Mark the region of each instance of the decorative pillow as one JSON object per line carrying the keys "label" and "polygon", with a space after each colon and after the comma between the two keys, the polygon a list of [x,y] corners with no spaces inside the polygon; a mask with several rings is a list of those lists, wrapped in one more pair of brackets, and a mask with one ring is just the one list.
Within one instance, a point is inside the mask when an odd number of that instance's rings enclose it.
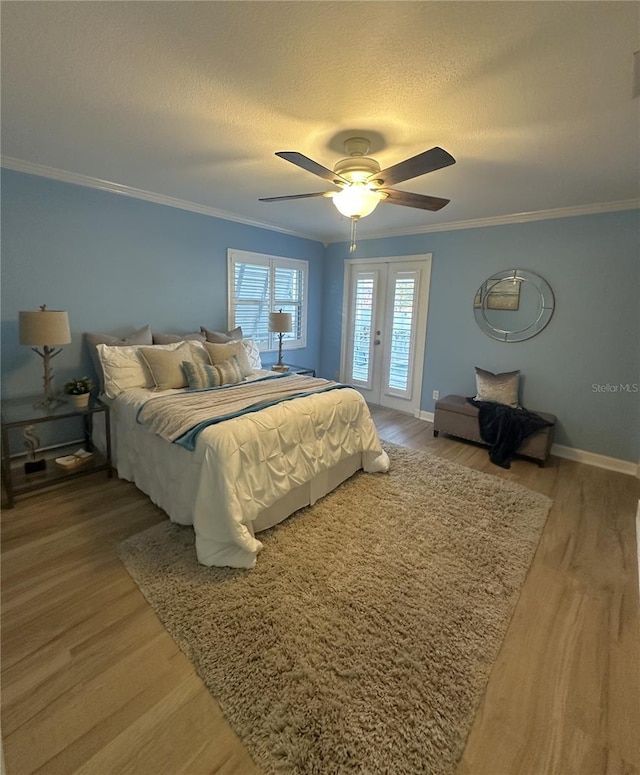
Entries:
{"label": "decorative pillow", "polygon": [[518,397],[520,370],[510,372],[497,374],[475,367],[477,393],[475,397],[476,401],[488,401],[506,405],[515,408],[519,407]]}
{"label": "decorative pillow", "polygon": [[153,334],[153,345],[162,345],[176,343],[186,341],[194,341],[205,342],[205,336],[199,332],[192,332],[194,333],[180,334],[164,334],[166,333]]}
{"label": "decorative pillow", "polygon": [[115,346],[100,344],[96,348],[101,364],[101,372],[103,376],[103,384],[101,390],[110,398],[115,398],[121,393],[129,389],[142,387],[147,388],[153,385],[150,375],[139,355],[139,346]]}
{"label": "decorative pillow", "polygon": [[226,343],[231,341],[242,340],[243,336],[242,328],[239,326],[232,330],[226,333],[208,330],[206,327],[201,326],[201,332],[207,341],[213,343]]}
{"label": "decorative pillow", "polygon": [[153,345],[153,339],[152,334],[149,324],[144,327],[135,331],[123,338],[118,337],[103,333],[85,333],[84,335],[94,367],[99,378],[100,390],[104,390],[104,376],[101,361],[97,351],[97,346],[101,344],[113,347],[117,347],[137,345]]}
{"label": "decorative pillow", "polygon": [[235,384],[244,380],[239,367],[237,359],[235,356],[233,358],[223,361],[216,365],[195,363],[188,361],[183,361],[182,366],[189,388],[194,389],[198,389],[210,387],[219,387],[226,384]]}
{"label": "decorative pillow", "polygon": [[250,367],[254,371],[263,369],[262,368],[259,346],[251,339],[243,339],[242,343],[247,353]]}
{"label": "decorative pillow", "polygon": [[181,364],[192,355],[189,343],[185,342],[179,342],[174,350],[158,349],[154,347],[140,347],[139,351],[150,372],[153,379],[155,389],[162,390],[183,388],[187,386],[187,381]]}
{"label": "decorative pillow", "polygon": [[242,341],[233,341],[224,344],[220,344],[205,342],[204,346],[208,353],[212,364],[217,365],[221,362],[236,357],[243,378],[253,373],[246,350]]}
{"label": "decorative pillow", "polygon": [[[101,344],[96,348],[101,364],[101,370],[104,375],[104,384],[101,390],[110,398],[115,398],[123,392],[133,388],[154,388],[154,382],[150,371],[140,353],[140,346],[112,346]],[[193,361],[204,363],[208,362],[208,355],[200,342],[189,342],[154,346],[150,349],[161,351],[171,351],[182,346],[189,349],[182,352],[182,360],[188,358]]]}

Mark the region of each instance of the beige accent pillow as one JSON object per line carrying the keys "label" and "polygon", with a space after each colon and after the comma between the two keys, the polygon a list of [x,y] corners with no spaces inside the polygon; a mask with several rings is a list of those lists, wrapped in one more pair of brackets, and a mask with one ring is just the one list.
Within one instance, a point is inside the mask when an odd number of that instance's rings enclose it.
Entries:
{"label": "beige accent pillow", "polygon": [[520,372],[519,370],[511,372],[497,374],[475,367],[477,393],[474,400],[492,402],[506,405],[515,408],[519,407],[518,397]]}
{"label": "beige accent pillow", "polygon": [[201,332],[207,341],[213,343],[226,343],[232,341],[242,340],[243,336],[242,328],[239,326],[232,330],[226,333],[210,330],[205,327],[201,326]]}
{"label": "beige accent pillow", "polygon": [[[187,342],[181,342],[174,349],[170,350],[161,349],[157,346],[153,347],[140,347],[138,352],[151,373],[155,389],[160,390],[187,388],[187,380],[182,365],[183,361],[194,360],[195,347],[200,347],[199,343]],[[204,351],[203,357],[196,360],[204,362]]]}
{"label": "beige accent pillow", "polygon": [[208,353],[212,364],[215,365],[223,361],[236,357],[243,377],[251,375],[253,370],[250,364],[246,348],[244,346],[242,340],[220,344],[205,342],[204,346]]}

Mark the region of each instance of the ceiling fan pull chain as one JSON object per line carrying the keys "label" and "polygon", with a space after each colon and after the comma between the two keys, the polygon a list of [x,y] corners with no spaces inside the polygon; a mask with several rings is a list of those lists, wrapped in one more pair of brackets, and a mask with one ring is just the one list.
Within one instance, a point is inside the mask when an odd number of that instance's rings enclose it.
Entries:
{"label": "ceiling fan pull chain", "polygon": [[350,253],[354,253],[356,250],[356,230],[357,218],[353,217],[351,220],[351,234],[349,250]]}

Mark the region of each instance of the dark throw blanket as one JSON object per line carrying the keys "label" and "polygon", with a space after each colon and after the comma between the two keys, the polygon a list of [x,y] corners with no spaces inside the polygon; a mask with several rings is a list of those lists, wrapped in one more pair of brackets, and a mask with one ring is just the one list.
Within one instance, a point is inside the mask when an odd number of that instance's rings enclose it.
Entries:
{"label": "dark throw blanket", "polygon": [[489,445],[489,456],[492,463],[504,468],[510,468],[513,456],[520,446],[524,439],[542,428],[552,424],[538,415],[523,408],[513,408],[505,405],[492,402],[478,401],[468,397],[468,401],[479,409],[478,419],[480,435],[484,442]]}

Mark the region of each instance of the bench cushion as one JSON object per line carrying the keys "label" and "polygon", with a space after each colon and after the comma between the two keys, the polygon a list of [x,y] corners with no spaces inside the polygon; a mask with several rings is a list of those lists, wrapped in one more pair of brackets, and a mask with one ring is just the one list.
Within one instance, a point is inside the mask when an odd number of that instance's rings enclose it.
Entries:
{"label": "bench cushion", "polygon": [[[479,412],[478,408],[469,402],[467,398],[457,395],[449,395],[444,398],[437,401],[436,406],[436,410],[439,408],[446,411],[450,411],[477,418]],[[555,424],[556,420],[555,415],[534,410],[529,411],[533,411],[542,418],[549,422]]]}

